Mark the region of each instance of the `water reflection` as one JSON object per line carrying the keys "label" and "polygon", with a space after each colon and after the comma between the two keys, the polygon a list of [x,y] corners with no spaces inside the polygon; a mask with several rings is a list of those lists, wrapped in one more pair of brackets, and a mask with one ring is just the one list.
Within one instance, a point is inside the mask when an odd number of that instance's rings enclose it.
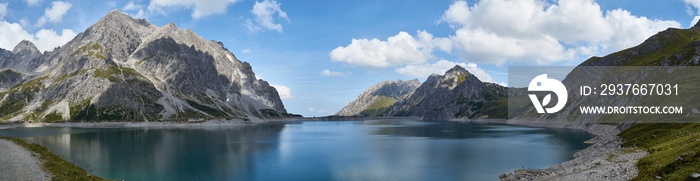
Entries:
{"label": "water reflection", "polygon": [[60,128],[68,132],[75,131],[74,134],[62,134],[39,137],[29,137],[24,139],[46,146],[59,155],[65,156],[70,160],[92,173],[108,179],[149,180],[254,180],[252,173],[255,173],[256,166],[253,160],[258,153],[277,149],[278,133],[284,128],[284,124],[264,124],[247,127],[234,127],[222,129],[92,129],[88,132],[84,129]]}
{"label": "water reflection", "polygon": [[592,137],[586,133],[578,131],[522,127],[492,124],[382,120],[343,121],[279,123],[214,129],[136,129],[20,128],[0,131],[0,135],[18,137],[40,144],[96,175],[110,179],[143,180],[494,180],[501,173],[522,167],[535,168],[544,168],[571,158],[574,152],[587,147],[582,142]]}

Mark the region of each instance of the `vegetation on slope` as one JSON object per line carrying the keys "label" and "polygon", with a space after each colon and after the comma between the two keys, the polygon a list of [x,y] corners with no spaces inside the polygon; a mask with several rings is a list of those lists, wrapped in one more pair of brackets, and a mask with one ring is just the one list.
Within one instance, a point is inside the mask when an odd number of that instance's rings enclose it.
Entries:
{"label": "vegetation on slope", "polygon": [[[659,123],[655,124],[638,124],[634,125],[619,135],[627,140],[622,146],[629,147],[634,147],[648,151],[649,155],[642,158],[637,164],[639,171],[638,176],[633,180],[654,180],[660,178],[664,180],[689,180],[691,174],[695,172],[700,173],[700,124],[680,124]],[[696,28],[682,30],[678,29],[668,29],[650,38],[640,45],[609,55],[603,58],[595,57],[586,61],[581,65],[596,65],[594,62],[607,58],[616,65],[637,66],[682,65],[697,65],[697,62],[692,62],[691,57],[700,55],[696,50],[700,46],[700,29]],[[682,97],[688,99],[690,97]]]}
{"label": "vegetation on slope", "polygon": [[657,176],[664,180],[686,180],[694,172],[700,172],[700,124],[666,124],[660,123],[658,124],[639,124],[632,127],[621,133],[620,135],[628,140],[622,146],[631,147],[636,147],[645,150],[651,154],[642,158],[637,164],[639,173],[635,180],[654,180]]}
{"label": "vegetation on slope", "polygon": [[365,110],[363,110],[360,114],[367,116],[377,116],[384,112],[392,105],[397,102],[397,99],[385,96],[378,96],[372,103],[372,104],[368,106]]}

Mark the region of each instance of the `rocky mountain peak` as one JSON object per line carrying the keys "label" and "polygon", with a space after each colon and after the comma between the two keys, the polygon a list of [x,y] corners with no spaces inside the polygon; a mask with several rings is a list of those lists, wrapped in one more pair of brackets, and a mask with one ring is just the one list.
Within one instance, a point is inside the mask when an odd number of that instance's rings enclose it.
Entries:
{"label": "rocky mountain peak", "polygon": [[700,28],[700,21],[699,21],[692,27],[695,28]]}
{"label": "rocky mountain peak", "polygon": [[351,102],[336,114],[342,116],[353,116],[357,115],[376,116],[382,113],[395,102],[401,101],[409,97],[420,85],[420,82],[416,79],[411,80],[383,81],[372,86],[359,95],[357,99]]}
{"label": "rocky mountain peak", "polygon": [[[0,69],[16,69],[20,76],[0,76],[0,95],[7,95],[0,102],[0,107],[15,106],[13,110],[0,110],[0,122],[9,121],[54,121],[58,120],[79,121],[113,121],[194,120],[219,119],[239,119],[254,121],[264,118],[276,118],[288,116],[277,91],[263,80],[254,80],[255,75],[250,64],[240,61],[220,43],[206,40],[190,30],[180,30],[173,22],[159,28],[142,19],[135,19],[117,10],[113,10],[60,48],[45,54],[19,54],[0,49]],[[39,52],[33,44],[27,41],[21,43],[15,48],[16,52]]]}
{"label": "rocky mountain peak", "polygon": [[13,48],[13,53],[20,53],[37,54],[41,54],[41,53],[33,43],[27,40],[23,40]]}
{"label": "rocky mountain peak", "polygon": [[460,73],[466,73],[467,75],[471,75],[466,69],[458,65],[455,65],[455,66],[447,71],[446,70],[446,74],[451,74],[459,72]]}

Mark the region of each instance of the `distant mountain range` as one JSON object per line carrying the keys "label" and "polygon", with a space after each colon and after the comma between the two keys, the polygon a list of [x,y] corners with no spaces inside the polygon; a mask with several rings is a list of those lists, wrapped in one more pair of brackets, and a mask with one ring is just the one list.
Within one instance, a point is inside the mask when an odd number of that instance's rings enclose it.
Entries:
{"label": "distant mountain range", "polygon": [[215,118],[240,119],[275,118],[290,116],[286,111],[277,91],[265,81],[256,78],[249,64],[239,60],[219,42],[205,40],[189,29],[185,30],[177,28],[173,23],[158,27],[142,19],[135,19],[115,10],[109,13],[66,44],[51,51],[41,53],[30,41],[22,41],[11,51],[0,49],[0,122],[49,122],[69,120],[74,121],[144,121],[206,119]]}
{"label": "distant mountain range", "polygon": [[418,80],[404,81],[386,81],[372,86],[340,111],[337,115],[342,116],[404,116],[440,120],[455,118],[504,118],[508,115],[506,111],[507,99],[506,88],[497,84],[482,81],[462,67],[456,66],[441,75],[433,74],[423,83],[418,86]]}

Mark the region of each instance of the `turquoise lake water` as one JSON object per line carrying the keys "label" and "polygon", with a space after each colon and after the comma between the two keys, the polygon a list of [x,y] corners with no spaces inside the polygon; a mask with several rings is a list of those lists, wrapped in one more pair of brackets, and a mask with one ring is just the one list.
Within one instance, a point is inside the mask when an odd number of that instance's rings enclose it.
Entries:
{"label": "turquoise lake water", "polygon": [[275,123],[219,128],[103,128],[97,129],[75,128],[17,128],[0,131],[1,136],[20,137],[30,142],[38,143],[95,175],[108,179],[143,180],[497,180],[500,174],[519,168],[545,168],[573,158],[573,153],[587,147],[583,142],[594,136],[581,131],[561,129],[536,128],[496,124],[383,120],[362,121],[314,121]]}

